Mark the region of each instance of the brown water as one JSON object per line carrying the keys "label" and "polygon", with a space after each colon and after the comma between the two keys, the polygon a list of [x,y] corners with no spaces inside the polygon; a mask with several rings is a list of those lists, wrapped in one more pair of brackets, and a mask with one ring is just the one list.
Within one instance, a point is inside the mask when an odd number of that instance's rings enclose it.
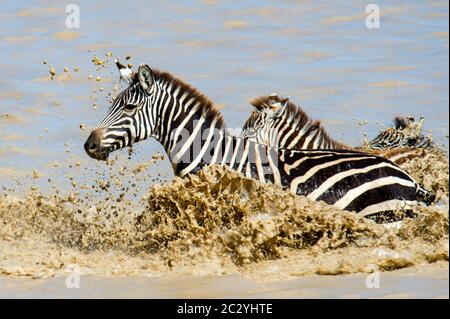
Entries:
{"label": "brown water", "polygon": [[448,262],[437,262],[437,263],[418,266],[382,273],[379,278],[379,286],[367,289],[366,282],[368,277],[364,274],[358,274],[334,276],[301,276],[286,280],[267,281],[261,282],[235,274],[218,276],[210,275],[195,276],[189,275],[140,276],[118,277],[102,277],[90,275],[83,275],[80,279],[79,289],[66,289],[65,277],[60,276],[47,279],[28,280],[24,279],[0,278],[0,297],[7,298],[15,297],[28,298],[142,298],[448,298]]}
{"label": "brown water", "polygon": [[[44,1],[6,2],[0,15],[1,29],[0,40],[0,233],[0,296],[99,297],[408,297],[448,297],[448,73],[448,2],[442,1],[392,5],[381,1],[382,24],[380,30],[368,30],[364,25],[364,3],[352,0],[338,6],[328,2],[228,3],[217,1],[170,3],[156,2],[144,9],[132,2],[124,12],[122,3],[112,1],[109,6],[78,0],[81,10],[81,28],[76,30],[64,28],[64,5]],[[425,116],[425,129],[443,149],[403,164],[406,170],[418,181],[438,194],[438,202],[428,208],[418,208],[419,218],[406,221],[400,230],[390,230],[324,204],[308,200],[213,167],[188,180],[174,179],[168,160],[159,155],[162,149],[154,140],[140,143],[131,150],[118,151],[108,165],[88,158],[81,147],[90,130],[97,125],[120,86],[112,58],[137,65],[142,62],[175,73],[204,92],[222,107],[228,128],[240,127],[251,111],[246,100],[273,92],[289,96],[314,118],[321,119],[331,135],[350,145],[360,145],[363,138],[374,136],[397,115]],[[66,289],[65,280],[73,266],[81,273],[81,289]],[[381,289],[370,289],[364,284],[369,275],[380,271]]]}

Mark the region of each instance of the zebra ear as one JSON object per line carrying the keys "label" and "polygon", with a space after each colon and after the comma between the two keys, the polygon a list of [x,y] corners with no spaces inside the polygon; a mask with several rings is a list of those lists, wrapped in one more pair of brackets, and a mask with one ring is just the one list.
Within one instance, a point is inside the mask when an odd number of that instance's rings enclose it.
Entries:
{"label": "zebra ear", "polygon": [[289,103],[289,97],[285,97],[287,98],[281,100],[278,104],[279,104],[279,108],[275,111],[274,116],[274,117],[278,117],[282,116],[285,111],[286,110]]}
{"label": "zebra ear", "polygon": [[148,65],[144,64],[141,64],[138,69],[138,77],[141,87],[149,94],[150,94],[150,90],[155,81],[154,78],[153,73]]}

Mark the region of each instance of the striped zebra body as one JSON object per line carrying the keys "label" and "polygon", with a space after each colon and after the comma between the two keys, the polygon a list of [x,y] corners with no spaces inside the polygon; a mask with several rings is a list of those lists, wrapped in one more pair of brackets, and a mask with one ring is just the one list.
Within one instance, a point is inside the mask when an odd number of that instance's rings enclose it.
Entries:
{"label": "striped zebra body", "polygon": [[358,212],[367,217],[387,217],[393,219],[392,211],[417,205],[416,194],[418,186],[410,176],[389,161],[376,155],[347,150],[298,150],[282,149],[257,143],[248,139],[229,135],[225,129],[222,116],[208,99],[192,87],[169,74],[151,69],[145,65],[141,65],[130,86],[116,98],[109,112],[98,128],[92,132],[85,144],[85,150],[91,157],[105,161],[109,154],[115,150],[131,145],[148,137],[153,137],[161,143],[167,152],[175,173],[179,176],[196,173],[206,165],[215,164],[226,166],[245,175],[265,183],[274,183],[297,194],[306,196],[314,200],[320,200],[343,209]]}

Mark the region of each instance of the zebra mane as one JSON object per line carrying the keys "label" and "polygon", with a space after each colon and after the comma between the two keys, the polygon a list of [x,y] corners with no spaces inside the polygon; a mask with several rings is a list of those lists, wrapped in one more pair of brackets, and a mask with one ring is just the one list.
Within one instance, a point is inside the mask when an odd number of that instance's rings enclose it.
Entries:
{"label": "zebra mane", "polygon": [[[293,127],[297,130],[301,130],[303,128],[311,132],[319,129],[319,133],[323,138],[323,140],[331,142],[335,144],[337,148],[349,148],[349,147],[341,143],[334,140],[330,136],[326,131],[321,124],[320,120],[313,120],[305,113],[301,107],[290,101],[288,101],[286,108],[282,113],[281,117],[292,127]],[[259,112],[272,108],[274,103],[282,103],[283,100],[276,95],[271,95],[269,96],[261,96],[256,98],[250,102],[256,109]]]}
{"label": "zebra mane", "polygon": [[[210,99],[205,95],[191,85],[176,77],[170,73],[158,70],[152,68],[152,72],[155,78],[155,80],[161,84],[167,84],[172,83],[173,89],[174,90],[179,87],[180,89],[179,95],[187,94],[185,100],[188,101],[192,99],[194,102],[190,104],[195,106],[198,102],[201,106],[200,110],[203,117],[209,123],[214,120],[216,120],[216,128],[225,128],[225,123],[223,117],[221,113]],[[132,85],[139,84],[138,73],[133,73],[131,78],[132,80]]]}

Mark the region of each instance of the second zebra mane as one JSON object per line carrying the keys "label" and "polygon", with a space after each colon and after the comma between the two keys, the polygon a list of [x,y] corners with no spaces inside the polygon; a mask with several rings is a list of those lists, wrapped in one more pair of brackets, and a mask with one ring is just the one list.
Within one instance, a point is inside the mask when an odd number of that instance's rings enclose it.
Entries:
{"label": "second zebra mane", "polygon": [[313,120],[305,113],[301,107],[292,102],[288,98],[282,99],[277,95],[273,94],[266,96],[261,96],[254,99],[250,102],[256,109],[259,112],[270,111],[274,112],[274,115],[282,119],[292,127],[298,131],[303,130],[305,134],[314,133],[318,130],[321,137],[322,135],[323,140],[335,145],[335,148],[350,149],[352,148],[331,138],[324,128],[319,120]]}

